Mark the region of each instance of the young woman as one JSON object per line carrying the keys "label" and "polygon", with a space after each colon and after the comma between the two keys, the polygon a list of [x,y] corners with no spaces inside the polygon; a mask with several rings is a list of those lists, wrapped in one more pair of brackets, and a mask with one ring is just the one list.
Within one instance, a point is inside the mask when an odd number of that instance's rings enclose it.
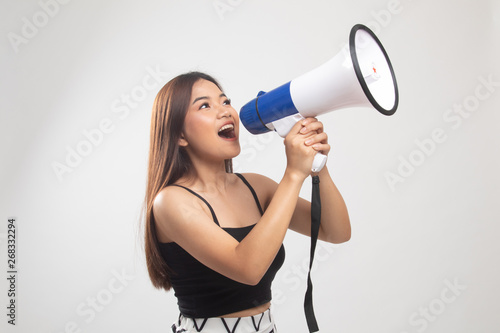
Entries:
{"label": "young woman", "polygon": [[[317,150],[327,155],[330,149],[322,123],[311,117],[296,124],[284,140],[287,159],[287,166],[280,184],[259,174],[232,174],[231,159],[240,154],[238,114],[215,79],[203,73],[191,72],[172,79],[160,91],[155,100],[152,116],[147,188],[145,201],[146,209],[145,248],[149,275],[154,286],[168,291],[173,287],[180,311],[179,318],[172,327],[173,332],[276,332],[270,308],[272,280],[284,261],[283,240],[288,229],[310,236],[310,203],[298,196],[304,180],[311,174],[312,161]],[[346,207],[325,166],[319,174],[321,180],[322,220],[318,239],[333,243],[346,242],[350,237],[350,223]]]}

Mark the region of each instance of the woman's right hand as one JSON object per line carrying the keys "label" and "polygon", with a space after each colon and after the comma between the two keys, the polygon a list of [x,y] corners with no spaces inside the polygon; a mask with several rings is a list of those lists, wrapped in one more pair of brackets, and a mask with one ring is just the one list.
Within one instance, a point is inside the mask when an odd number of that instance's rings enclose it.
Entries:
{"label": "woman's right hand", "polygon": [[309,123],[317,120],[313,118],[307,118],[304,120],[298,121],[292,128],[285,138],[284,141],[287,159],[287,172],[294,176],[299,178],[302,181],[310,175],[313,161],[317,151],[310,146],[306,145],[304,141],[308,140],[311,136],[318,134],[314,131],[303,134],[300,132],[303,127],[303,122]]}

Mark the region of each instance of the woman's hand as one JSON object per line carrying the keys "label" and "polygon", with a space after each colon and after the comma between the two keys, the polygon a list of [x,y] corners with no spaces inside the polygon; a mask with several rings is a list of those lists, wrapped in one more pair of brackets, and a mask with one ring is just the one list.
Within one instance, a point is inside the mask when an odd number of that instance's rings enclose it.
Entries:
{"label": "woman's hand", "polygon": [[328,143],[328,139],[327,135],[323,130],[323,124],[315,118],[307,118],[302,121],[302,127],[300,133],[306,136],[307,138],[304,142],[306,146],[312,147],[315,151],[320,152],[325,155],[328,155],[331,147]]}
{"label": "woman's hand", "polygon": [[287,170],[293,174],[298,176],[302,181],[310,175],[313,159],[317,152],[321,152],[325,154],[329,153],[330,147],[327,142],[327,135],[323,131],[323,124],[314,118],[307,118],[296,123],[285,138],[284,143],[286,147],[287,163]]}

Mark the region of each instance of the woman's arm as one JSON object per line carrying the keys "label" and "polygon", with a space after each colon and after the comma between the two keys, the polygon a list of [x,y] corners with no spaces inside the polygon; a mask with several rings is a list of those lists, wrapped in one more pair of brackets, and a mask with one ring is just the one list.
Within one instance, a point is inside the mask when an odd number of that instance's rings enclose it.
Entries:
{"label": "woman's arm", "polygon": [[[331,178],[326,166],[319,173],[320,182],[321,212],[321,221],[318,239],[332,243],[340,243],[348,241],[351,236],[351,228],[350,221],[346,205],[340,193]],[[311,202],[300,198],[290,224],[290,229],[296,231],[305,235],[310,236],[311,230]]]}
{"label": "woman's arm", "polygon": [[[340,243],[348,241],[351,235],[351,227],[347,209],[344,201],[340,193],[331,178],[326,166],[319,172],[320,184],[320,193],[322,206],[321,217],[321,221],[318,239],[332,243]],[[310,237],[311,229],[311,204],[309,201],[299,197],[288,229],[290,229]],[[278,186],[276,182],[264,176],[257,174],[244,174],[245,178],[249,181],[254,188],[265,209],[272,198]],[[311,182],[305,181],[311,186]]]}

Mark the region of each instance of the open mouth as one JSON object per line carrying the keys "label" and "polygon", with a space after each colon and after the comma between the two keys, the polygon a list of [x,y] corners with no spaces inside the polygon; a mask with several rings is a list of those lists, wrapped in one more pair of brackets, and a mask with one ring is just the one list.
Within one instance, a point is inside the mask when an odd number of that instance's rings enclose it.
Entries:
{"label": "open mouth", "polygon": [[226,139],[232,139],[236,138],[236,135],[234,129],[234,124],[226,124],[219,129],[218,134],[221,138]]}

